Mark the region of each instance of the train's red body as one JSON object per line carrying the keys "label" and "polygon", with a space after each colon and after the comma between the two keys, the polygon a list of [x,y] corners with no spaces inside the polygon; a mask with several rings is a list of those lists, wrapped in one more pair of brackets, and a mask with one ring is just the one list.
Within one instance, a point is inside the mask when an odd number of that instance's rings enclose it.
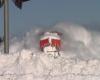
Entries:
{"label": "train's red body", "polygon": [[56,32],[46,32],[43,34],[42,35],[40,39],[40,48],[44,53],[49,54],[55,55],[56,53],[58,55],[61,48],[61,40],[60,35]]}

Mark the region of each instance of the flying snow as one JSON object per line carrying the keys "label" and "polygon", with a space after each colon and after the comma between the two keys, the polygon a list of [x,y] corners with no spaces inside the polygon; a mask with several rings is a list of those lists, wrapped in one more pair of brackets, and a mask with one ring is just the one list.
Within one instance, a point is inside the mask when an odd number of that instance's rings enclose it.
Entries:
{"label": "flying snow", "polygon": [[[63,23],[59,23],[55,25],[50,29],[49,30],[47,29],[35,28],[29,32],[27,32],[25,36],[20,40],[19,39],[15,37],[16,38],[11,39],[10,44],[10,53],[8,54],[3,54],[3,45],[1,45],[0,50],[0,80],[99,80],[100,78],[100,41],[100,33],[98,32],[94,32],[90,30],[88,30],[82,26],[74,24]],[[45,31],[57,31],[62,33],[61,38],[62,43],[61,47],[60,56],[59,56],[56,58],[55,58],[51,55],[44,54],[40,49],[39,46],[39,37],[40,37],[42,32],[44,32]]]}

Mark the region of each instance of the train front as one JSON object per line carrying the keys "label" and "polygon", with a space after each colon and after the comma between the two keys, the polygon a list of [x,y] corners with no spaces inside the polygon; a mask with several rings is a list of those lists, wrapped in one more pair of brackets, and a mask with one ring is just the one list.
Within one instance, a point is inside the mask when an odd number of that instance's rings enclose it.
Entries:
{"label": "train front", "polygon": [[46,54],[47,54],[51,55],[55,57],[60,56],[59,52],[61,48],[61,40],[60,36],[58,32],[46,32],[41,36],[40,41],[40,47],[41,51],[42,51]]}

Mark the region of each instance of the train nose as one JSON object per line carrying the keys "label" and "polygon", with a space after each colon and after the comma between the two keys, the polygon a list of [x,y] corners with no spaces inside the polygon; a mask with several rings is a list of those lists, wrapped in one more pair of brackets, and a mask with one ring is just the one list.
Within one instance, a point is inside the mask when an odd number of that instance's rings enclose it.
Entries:
{"label": "train nose", "polygon": [[54,46],[49,45],[49,46],[44,47],[43,51],[44,51],[45,54],[55,56],[53,57],[58,57],[59,55],[59,50],[56,50],[58,49]]}
{"label": "train nose", "polygon": [[46,33],[43,35],[42,36],[40,40],[40,49],[46,54],[52,55],[54,56],[57,55],[55,56],[59,55],[59,51],[61,48],[61,39],[59,35],[56,34],[58,33]]}

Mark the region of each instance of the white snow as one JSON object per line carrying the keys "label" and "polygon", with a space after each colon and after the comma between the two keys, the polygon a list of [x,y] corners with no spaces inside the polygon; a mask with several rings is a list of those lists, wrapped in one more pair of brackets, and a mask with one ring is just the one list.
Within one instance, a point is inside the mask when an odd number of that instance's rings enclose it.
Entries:
{"label": "white snow", "polygon": [[8,55],[0,55],[0,80],[62,80],[60,79],[65,80],[99,80],[100,78],[100,61],[98,60],[84,60],[76,59],[73,55],[73,57],[69,55],[65,55],[65,54],[61,52],[61,56],[57,57],[59,58],[54,58],[53,56],[47,55],[43,53],[37,52],[41,54],[34,54],[34,52],[31,52],[33,51],[26,49],[28,50],[23,49],[20,53],[18,53],[10,55],[6,56]]}
{"label": "white snow", "polygon": [[[93,36],[91,31],[89,31],[82,27],[77,27],[77,29],[76,29],[74,25],[69,25],[71,26],[62,23],[62,24],[57,25],[52,29],[61,30],[62,33],[63,31],[64,37],[62,36],[63,45],[62,48],[63,51],[60,51],[60,56],[59,56],[56,58],[55,58],[51,55],[44,54],[43,52],[39,51],[38,45],[38,38],[35,39],[36,36],[35,31],[28,33],[27,34],[23,39],[22,41],[15,39],[10,42],[11,46],[10,47],[10,54],[3,54],[3,49],[1,45],[0,52],[0,80],[100,80],[100,50],[99,43],[100,37],[99,35],[100,33],[94,35]],[[68,30],[65,29],[67,28]],[[37,31],[36,28],[35,30]],[[61,25],[61,29],[60,27]],[[78,31],[76,30],[78,29]],[[74,31],[75,29],[75,33]]]}

